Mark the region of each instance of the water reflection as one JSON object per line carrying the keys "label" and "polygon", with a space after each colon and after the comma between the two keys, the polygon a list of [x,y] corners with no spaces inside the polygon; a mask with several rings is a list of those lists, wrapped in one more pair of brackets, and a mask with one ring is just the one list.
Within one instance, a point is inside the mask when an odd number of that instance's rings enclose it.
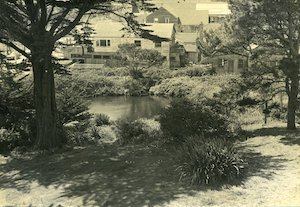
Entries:
{"label": "water reflection", "polygon": [[162,109],[168,105],[170,101],[166,98],[158,97],[133,97],[122,96],[118,97],[98,97],[91,100],[90,108],[89,112],[96,114],[102,113],[108,115],[111,120],[116,120],[120,118],[126,118],[134,120],[140,118],[150,118],[160,113]]}

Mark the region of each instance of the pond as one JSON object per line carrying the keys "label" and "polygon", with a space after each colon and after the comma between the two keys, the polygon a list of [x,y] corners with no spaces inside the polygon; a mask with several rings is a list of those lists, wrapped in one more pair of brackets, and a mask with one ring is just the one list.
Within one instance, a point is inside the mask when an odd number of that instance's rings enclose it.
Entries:
{"label": "pond", "polygon": [[119,96],[116,97],[109,96],[105,97],[98,97],[91,100],[89,108],[90,113],[99,114],[101,113],[109,116],[111,120],[116,120],[122,118],[127,118],[133,120],[140,118],[152,118],[156,115],[159,115],[163,108],[165,108],[170,102],[170,100],[166,98],[160,97],[147,96],[143,97]]}

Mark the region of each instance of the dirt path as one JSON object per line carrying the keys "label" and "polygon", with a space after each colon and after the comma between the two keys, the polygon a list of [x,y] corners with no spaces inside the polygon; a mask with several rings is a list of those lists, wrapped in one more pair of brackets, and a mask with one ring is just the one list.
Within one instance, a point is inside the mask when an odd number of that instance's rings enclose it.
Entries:
{"label": "dirt path", "polygon": [[10,158],[0,157],[0,206],[49,206],[53,203],[53,206],[118,206],[122,207],[133,206],[188,207],[219,206],[223,207],[232,206],[260,207],[265,206],[291,207],[300,206],[300,133],[290,133],[280,127],[253,130],[248,140],[240,143],[239,147],[249,164],[249,170],[242,182],[235,186],[227,186],[220,189],[204,188],[198,189],[184,186],[176,181],[172,172],[172,161],[168,160],[166,152],[148,151],[142,148],[106,146],[93,146],[80,148],[59,154],[35,157],[33,159],[29,157]]}

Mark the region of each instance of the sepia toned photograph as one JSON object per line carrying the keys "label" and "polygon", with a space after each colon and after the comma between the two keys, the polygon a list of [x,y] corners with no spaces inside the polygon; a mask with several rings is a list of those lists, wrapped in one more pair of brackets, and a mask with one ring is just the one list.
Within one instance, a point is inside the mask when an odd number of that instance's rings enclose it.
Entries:
{"label": "sepia toned photograph", "polygon": [[0,0],[0,207],[300,207],[300,108],[300,1],[296,0]]}

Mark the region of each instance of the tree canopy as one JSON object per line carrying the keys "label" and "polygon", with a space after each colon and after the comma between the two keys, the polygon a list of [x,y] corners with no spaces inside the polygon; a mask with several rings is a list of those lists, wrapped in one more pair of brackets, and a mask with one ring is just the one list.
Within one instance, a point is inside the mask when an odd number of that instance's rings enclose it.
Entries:
{"label": "tree canopy", "polygon": [[300,2],[296,0],[229,0],[232,13],[232,27],[234,34],[239,34],[236,39],[243,39],[244,44],[240,44],[246,49],[246,45],[255,45],[255,49],[250,51],[252,65],[251,66],[252,72],[265,80],[268,79],[266,83],[270,85],[274,83],[284,83],[284,89],[288,96],[288,114],[287,127],[290,129],[295,129],[295,112],[298,107],[299,73],[299,55],[300,31]]}
{"label": "tree canopy", "polygon": [[0,2],[0,43],[7,45],[23,55],[29,60],[33,68],[34,86],[34,95],[36,115],[37,132],[36,137],[36,147],[44,149],[60,146],[62,142],[61,138],[57,135],[57,128],[61,127],[58,120],[55,94],[54,71],[54,67],[52,54],[59,39],[69,34],[80,22],[85,21],[92,15],[114,15],[126,21],[129,29],[142,37],[153,38],[158,38],[149,34],[149,31],[142,29],[138,23],[134,20],[134,16],[130,9],[131,5],[142,9],[151,10],[153,6],[144,0],[133,0],[129,1],[121,0],[4,0]]}

